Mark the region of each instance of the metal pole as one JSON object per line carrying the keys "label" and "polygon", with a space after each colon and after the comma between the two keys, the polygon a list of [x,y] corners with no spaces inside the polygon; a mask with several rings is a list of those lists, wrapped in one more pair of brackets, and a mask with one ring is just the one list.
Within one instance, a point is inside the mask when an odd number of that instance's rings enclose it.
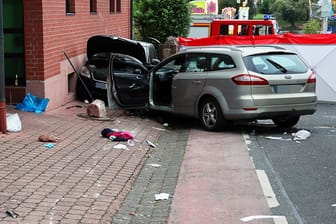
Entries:
{"label": "metal pole", "polygon": [[3,2],[4,1],[0,0],[0,131],[3,133],[7,133],[6,114],[6,108],[5,89],[5,78],[4,59],[4,44],[3,38],[4,40],[3,25]]}

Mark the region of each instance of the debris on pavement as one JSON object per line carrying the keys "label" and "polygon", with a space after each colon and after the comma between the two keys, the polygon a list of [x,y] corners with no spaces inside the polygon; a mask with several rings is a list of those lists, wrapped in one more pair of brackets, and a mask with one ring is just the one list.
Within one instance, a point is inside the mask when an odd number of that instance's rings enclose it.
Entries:
{"label": "debris on pavement", "polygon": [[155,194],[155,198],[156,202],[158,200],[168,200],[169,196],[169,194],[167,193],[161,193],[159,194]]}
{"label": "debris on pavement", "polygon": [[81,108],[84,106],[80,105],[74,105],[66,107],[66,109],[77,108]]}
{"label": "debris on pavement", "polygon": [[60,139],[59,138],[51,134],[42,134],[44,135],[40,135],[38,139],[40,142],[56,142]]}
{"label": "debris on pavement", "polygon": [[22,130],[22,125],[19,115],[16,113],[12,114],[8,113],[6,113],[6,117],[7,131],[12,132],[18,132]]}
{"label": "debris on pavement", "polygon": [[267,136],[264,138],[274,140],[290,141],[293,139],[290,138],[285,138],[287,139],[280,137]]}
{"label": "debris on pavement", "polygon": [[159,164],[152,163],[147,165],[151,166],[157,168],[157,167],[161,167],[161,165]]}
{"label": "debris on pavement", "polygon": [[112,148],[117,149],[128,150],[128,149],[127,145],[122,144],[118,144],[116,145]]}
{"label": "debris on pavement", "polygon": [[53,143],[47,143],[43,144],[43,146],[49,149],[50,149],[54,148],[55,144]]}
{"label": "debris on pavement", "polygon": [[128,139],[127,144],[129,146],[135,146],[135,142],[131,139]]}
{"label": "debris on pavement", "polygon": [[148,145],[153,148],[157,147],[156,146],[155,144],[148,140],[146,140],[147,145]]}
{"label": "debris on pavement", "polygon": [[298,131],[297,132],[292,134],[293,140],[296,141],[300,141],[305,140],[310,137],[311,133],[308,131],[303,129]]}
{"label": "debris on pavement", "polygon": [[87,113],[90,117],[94,117],[99,118],[106,117],[106,110],[104,101],[97,99],[88,105],[87,109]]}
{"label": "debris on pavement", "polygon": [[106,128],[101,131],[101,135],[105,138],[107,138],[111,140],[112,141],[124,141],[133,140],[134,138],[132,134],[130,132],[124,131],[115,130],[115,129]]}
{"label": "debris on pavement", "polygon": [[[296,132],[291,134],[291,138],[286,138],[279,136],[281,137],[269,136],[265,136],[266,139],[274,140],[289,141],[293,141],[297,142],[305,140],[310,137],[311,133],[309,131],[302,129]],[[284,135],[287,135],[287,132],[285,132]]]}
{"label": "debris on pavement", "polygon": [[17,104],[15,108],[23,111],[34,112],[39,114],[45,111],[48,105],[49,101],[49,99],[47,98],[40,98],[29,93],[27,93],[22,102],[22,103]]}
{"label": "debris on pavement", "polygon": [[11,217],[13,218],[17,218],[19,216],[16,212],[12,210],[8,210],[7,212],[6,210],[6,214]]}
{"label": "debris on pavement", "polygon": [[154,127],[152,127],[152,129],[160,131],[167,131],[167,129],[160,128]]}

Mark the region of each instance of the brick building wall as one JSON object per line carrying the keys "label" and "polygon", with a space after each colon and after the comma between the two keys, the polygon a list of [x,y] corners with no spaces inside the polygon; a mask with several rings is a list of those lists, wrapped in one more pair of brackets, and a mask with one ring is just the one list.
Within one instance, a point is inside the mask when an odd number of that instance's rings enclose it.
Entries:
{"label": "brick building wall", "polygon": [[73,69],[66,60],[63,51],[70,57],[72,62],[78,71],[86,59],[86,41],[91,36],[99,34],[111,34],[129,38],[131,33],[130,20],[131,11],[130,0],[121,0],[121,12],[110,13],[110,0],[101,0],[97,1],[97,13],[90,13],[90,0],[74,0],[75,4],[75,13],[70,14],[66,14],[66,9],[65,0],[24,0],[24,25],[25,49],[26,83],[26,92],[30,92],[34,95],[41,97],[45,97],[50,99],[48,109],[57,107],[74,99],[75,95],[75,89],[76,75],[73,75]]}

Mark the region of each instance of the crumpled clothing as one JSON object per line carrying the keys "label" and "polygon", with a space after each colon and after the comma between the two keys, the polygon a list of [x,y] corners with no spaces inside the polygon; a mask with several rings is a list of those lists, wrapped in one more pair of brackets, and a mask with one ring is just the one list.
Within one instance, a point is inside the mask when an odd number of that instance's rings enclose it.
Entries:
{"label": "crumpled clothing", "polygon": [[134,138],[130,132],[124,131],[116,131],[112,129],[106,128],[104,129],[103,129],[101,133],[103,137],[107,138],[113,141],[124,141],[133,140]]}

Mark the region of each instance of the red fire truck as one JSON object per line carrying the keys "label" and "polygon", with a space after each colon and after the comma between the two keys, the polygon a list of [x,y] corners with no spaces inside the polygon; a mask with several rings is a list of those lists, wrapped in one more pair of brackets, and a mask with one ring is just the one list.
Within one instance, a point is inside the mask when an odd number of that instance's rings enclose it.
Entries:
{"label": "red fire truck", "polygon": [[278,26],[276,20],[245,20],[231,19],[233,20],[227,19],[214,19],[210,21],[197,21],[192,24],[190,28],[190,32],[188,37],[198,38],[201,37],[207,37],[221,35],[237,36],[239,35],[243,36],[264,35],[274,35],[279,31]]}

